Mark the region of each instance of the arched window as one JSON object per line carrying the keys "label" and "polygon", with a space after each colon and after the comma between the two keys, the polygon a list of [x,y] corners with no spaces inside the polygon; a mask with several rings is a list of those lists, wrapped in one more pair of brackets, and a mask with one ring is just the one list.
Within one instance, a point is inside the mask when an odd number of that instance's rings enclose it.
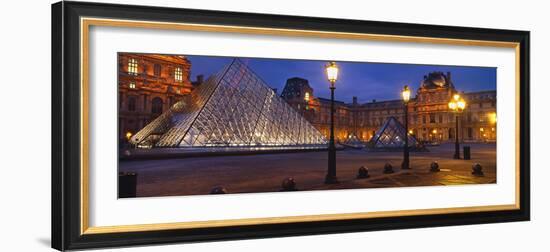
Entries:
{"label": "arched window", "polygon": [[152,101],[152,113],[154,114],[158,114],[162,113],[163,109],[163,100],[161,98],[157,97],[155,97]]}
{"label": "arched window", "polygon": [[136,109],[136,97],[132,96],[131,95],[128,99],[128,111],[135,111]]}

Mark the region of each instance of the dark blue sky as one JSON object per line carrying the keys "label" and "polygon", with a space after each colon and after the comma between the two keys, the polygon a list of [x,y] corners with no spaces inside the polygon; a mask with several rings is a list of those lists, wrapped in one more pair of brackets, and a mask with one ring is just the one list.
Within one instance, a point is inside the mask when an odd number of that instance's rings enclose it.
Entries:
{"label": "dark blue sky", "polygon": [[[480,67],[447,66],[429,65],[369,63],[359,62],[337,62],[340,70],[335,92],[336,99],[345,102],[351,102],[353,96],[357,96],[360,103],[371,101],[373,99],[380,100],[400,99],[400,92],[404,85],[408,85],[416,92],[424,75],[434,71],[450,72],[455,86],[458,90],[468,92],[473,91],[496,90],[496,68]],[[277,89],[280,94],[288,78],[297,77],[308,79],[310,85],[314,90],[314,96],[328,98],[330,97],[329,84],[327,80],[324,68],[326,61],[249,58],[240,58],[244,62],[270,86]],[[194,81],[197,75],[204,74],[206,79],[209,75],[217,72],[226,64],[230,63],[233,57],[187,56],[191,62],[191,77]]]}

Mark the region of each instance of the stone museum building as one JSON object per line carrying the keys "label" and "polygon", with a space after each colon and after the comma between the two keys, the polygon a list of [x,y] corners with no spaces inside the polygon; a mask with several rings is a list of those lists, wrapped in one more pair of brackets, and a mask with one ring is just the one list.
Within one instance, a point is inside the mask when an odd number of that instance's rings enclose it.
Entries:
{"label": "stone museum building", "polygon": [[[191,82],[190,77],[191,63],[186,56],[170,55],[118,53],[119,137],[121,141],[128,140],[168,110],[173,105],[182,100],[198,87],[207,82],[199,75],[196,81]],[[432,142],[443,142],[453,140],[455,132],[455,114],[449,110],[448,104],[454,93],[459,93],[467,103],[465,111],[459,114],[459,137],[461,141],[486,142],[496,141],[496,90],[465,93],[456,88],[449,72],[432,72],[424,76],[420,81],[420,86],[412,96],[408,106],[409,114],[409,133],[419,141]],[[335,136],[338,141],[345,141],[352,138],[365,142],[370,140],[387,119],[394,117],[402,124],[404,119],[404,105],[402,100],[371,101],[364,103],[358,102],[358,97],[352,97],[351,102],[335,101]],[[310,124],[328,139],[330,126],[330,99],[315,96],[314,90],[307,79],[295,77],[287,80],[280,96],[281,101],[285,102]],[[272,90],[273,95],[279,96],[276,90]],[[274,142],[263,139],[259,142]],[[251,72],[242,70],[241,74]],[[247,102],[242,108],[249,107]],[[229,105],[220,105],[227,109]],[[261,100],[253,103],[262,104]],[[259,108],[250,111],[261,111]],[[241,114],[250,116],[248,112]],[[239,78],[233,78],[230,82]]]}
{"label": "stone museum building", "polygon": [[[489,91],[462,93],[456,89],[451,77],[451,73],[433,72],[425,76],[420,83],[420,87],[409,103],[409,133],[415,136],[419,141],[438,142],[453,140],[455,132],[455,114],[449,110],[448,103],[457,91],[465,99],[467,106],[464,112],[459,115],[459,138],[463,141],[484,142],[496,140],[496,91]],[[396,117],[402,124],[404,119],[404,105],[402,100],[373,101],[365,103],[359,103],[357,97],[353,97],[351,104],[335,100],[335,136],[338,141],[343,141],[348,138],[355,137],[362,141],[368,141],[386,120],[391,117]],[[330,121],[330,100],[314,96],[314,91],[309,84],[308,80],[296,77],[288,79],[281,95],[294,108],[299,111],[325,136],[329,137]]]}
{"label": "stone museum building", "polygon": [[190,63],[185,56],[158,55],[152,54],[139,54],[119,53],[118,58],[118,90],[119,94],[118,98],[119,106],[119,139],[128,138],[168,109],[172,105],[178,101],[186,94],[191,92],[193,85],[190,81]]}

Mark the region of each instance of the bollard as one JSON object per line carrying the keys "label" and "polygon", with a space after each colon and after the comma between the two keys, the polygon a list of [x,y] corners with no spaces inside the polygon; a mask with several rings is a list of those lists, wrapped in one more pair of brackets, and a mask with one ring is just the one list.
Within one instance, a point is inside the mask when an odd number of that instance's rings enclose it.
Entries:
{"label": "bollard", "polygon": [[393,167],[390,163],[386,163],[384,167],[384,169],[383,173],[385,174],[389,174],[394,173],[393,168]]}
{"label": "bollard", "polygon": [[475,163],[472,167],[472,174],[475,176],[484,176],[484,174],[482,170],[482,166],[478,163]]}
{"label": "bollard", "polygon": [[119,172],[118,181],[118,192],[119,198],[131,198],[136,197],[137,193],[137,173],[133,172]]}
{"label": "bollard", "polygon": [[282,182],[282,187],[281,191],[296,191],[296,184],[295,180],[291,177],[287,177],[289,178],[285,178]]}
{"label": "bollard", "polygon": [[368,172],[368,168],[364,166],[361,166],[358,170],[357,179],[360,179],[369,178],[370,176]]}
{"label": "bollard", "polygon": [[437,161],[433,161],[430,166],[430,172],[439,172],[440,170],[439,166]]}
{"label": "bollard", "polygon": [[469,160],[471,159],[470,150],[471,150],[470,146],[463,146],[463,159],[465,160]]}
{"label": "bollard", "polygon": [[219,186],[218,187],[214,187],[210,192],[210,194],[227,194],[227,190],[223,187]]}

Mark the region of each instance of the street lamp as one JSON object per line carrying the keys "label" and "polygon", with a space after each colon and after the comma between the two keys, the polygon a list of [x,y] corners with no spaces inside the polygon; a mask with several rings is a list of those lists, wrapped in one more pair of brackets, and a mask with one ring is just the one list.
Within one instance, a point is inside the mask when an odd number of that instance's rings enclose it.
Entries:
{"label": "street lamp", "polygon": [[309,92],[305,92],[304,97],[305,106],[305,110],[308,110],[309,108],[310,95]]}
{"label": "street lamp", "polygon": [[126,132],[125,136],[128,141],[130,140],[133,134],[131,134],[133,133],[129,131],[127,132]]}
{"label": "street lamp", "polygon": [[458,122],[459,118],[459,114],[464,110],[466,106],[466,102],[461,98],[459,94],[454,94],[452,99],[451,100],[448,104],[449,109],[453,111],[455,114],[455,123],[456,121],[455,130],[455,148],[454,159],[460,159],[459,142],[458,136],[459,132],[458,130],[459,124]]}
{"label": "street lamp", "polygon": [[409,132],[408,125],[408,105],[410,98],[411,91],[407,85],[405,85],[402,91],[402,95],[404,103],[405,116],[404,120],[405,128],[405,134],[404,153],[404,157],[402,165],[402,169],[410,169],[409,160],[409,151],[408,136]]}
{"label": "street lamp", "polygon": [[328,151],[329,155],[328,156],[328,169],[327,174],[325,180],[325,184],[334,184],[338,182],[336,175],[336,150],[334,138],[334,95],[335,83],[337,79],[338,75],[338,68],[335,62],[331,62],[325,66],[328,79],[330,83],[331,97],[331,110],[330,117],[331,115],[330,130],[330,135]]}

